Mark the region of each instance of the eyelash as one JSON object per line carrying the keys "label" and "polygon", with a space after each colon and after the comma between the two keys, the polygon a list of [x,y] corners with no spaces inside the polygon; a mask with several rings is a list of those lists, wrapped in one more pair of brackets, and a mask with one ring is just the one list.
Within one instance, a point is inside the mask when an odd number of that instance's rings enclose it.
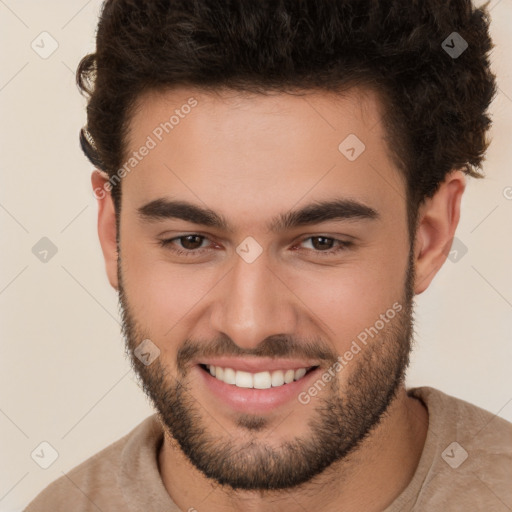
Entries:
{"label": "eyelash", "polygon": [[[202,241],[207,240],[206,236],[193,233],[189,234],[183,235],[169,239],[163,239],[159,240],[160,246],[169,249],[177,255],[186,257],[195,256],[211,249],[208,248],[192,249],[190,250],[180,249],[173,246],[174,241],[183,239],[189,236],[195,236],[203,239]],[[308,240],[315,238],[324,238],[335,242],[339,245],[335,248],[324,251],[312,249],[306,249],[322,256],[329,256],[348,250],[353,244],[353,242],[341,240],[321,235],[315,235],[303,239],[298,243],[300,244]]]}

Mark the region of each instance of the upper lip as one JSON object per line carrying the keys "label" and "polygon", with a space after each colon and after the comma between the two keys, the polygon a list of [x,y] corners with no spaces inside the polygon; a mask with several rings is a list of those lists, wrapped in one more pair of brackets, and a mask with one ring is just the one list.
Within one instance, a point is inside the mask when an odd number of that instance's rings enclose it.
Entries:
{"label": "upper lip", "polygon": [[219,358],[211,358],[204,360],[198,361],[198,364],[218,366],[225,368],[231,368],[234,370],[246,371],[252,373],[264,372],[265,371],[287,370],[291,369],[296,370],[302,368],[308,368],[319,365],[316,362],[297,359],[282,359],[255,357],[247,358],[217,357]]}

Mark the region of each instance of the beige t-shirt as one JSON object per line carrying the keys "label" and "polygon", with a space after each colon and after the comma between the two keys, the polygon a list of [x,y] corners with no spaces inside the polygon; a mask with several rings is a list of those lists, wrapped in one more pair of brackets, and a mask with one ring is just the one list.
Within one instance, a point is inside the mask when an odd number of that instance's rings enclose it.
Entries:
{"label": "beige t-shirt", "polygon": [[[429,387],[411,388],[408,393],[421,399],[429,410],[429,425],[425,445],[415,474],[407,487],[384,512],[430,511],[439,512],[508,512],[512,511],[512,424],[482,409]],[[155,413],[146,419],[128,434],[88,459],[48,486],[26,507],[25,512],[108,512],[112,511],[141,512],[180,512],[165,489],[159,473],[157,456],[163,439],[163,433]],[[207,509],[198,504],[195,508],[200,512]]]}

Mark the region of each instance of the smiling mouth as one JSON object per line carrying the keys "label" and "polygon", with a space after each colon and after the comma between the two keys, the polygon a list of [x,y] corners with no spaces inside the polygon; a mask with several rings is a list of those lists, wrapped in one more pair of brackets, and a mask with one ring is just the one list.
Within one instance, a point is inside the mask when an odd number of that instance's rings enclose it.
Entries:
{"label": "smiling mouth", "polygon": [[226,368],[212,365],[198,364],[202,369],[216,379],[239,388],[268,389],[285,385],[301,379],[307,374],[319,367],[313,366],[305,368],[269,371],[265,371],[254,373],[234,369],[227,367]]}

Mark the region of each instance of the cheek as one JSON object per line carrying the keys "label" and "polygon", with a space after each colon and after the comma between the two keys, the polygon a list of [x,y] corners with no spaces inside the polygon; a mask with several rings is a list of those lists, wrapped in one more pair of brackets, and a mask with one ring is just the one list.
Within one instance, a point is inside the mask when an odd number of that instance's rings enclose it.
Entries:
{"label": "cheek", "polygon": [[175,265],[165,260],[165,256],[153,248],[127,241],[121,246],[123,284],[128,301],[135,317],[142,326],[147,328],[158,339],[163,339],[166,335],[173,336],[179,332],[179,327],[184,326],[188,317],[194,315],[194,309],[208,293],[215,281],[204,272],[193,265]]}
{"label": "cheek", "polygon": [[391,248],[368,251],[363,261],[353,261],[350,265],[327,269],[323,272],[302,273],[299,279],[295,279],[294,291],[306,306],[314,315],[309,314],[336,346],[337,351],[341,353],[348,349],[352,341],[359,334],[376,323],[397,302],[401,303],[404,293],[404,288],[407,265],[407,256],[400,250]]}

